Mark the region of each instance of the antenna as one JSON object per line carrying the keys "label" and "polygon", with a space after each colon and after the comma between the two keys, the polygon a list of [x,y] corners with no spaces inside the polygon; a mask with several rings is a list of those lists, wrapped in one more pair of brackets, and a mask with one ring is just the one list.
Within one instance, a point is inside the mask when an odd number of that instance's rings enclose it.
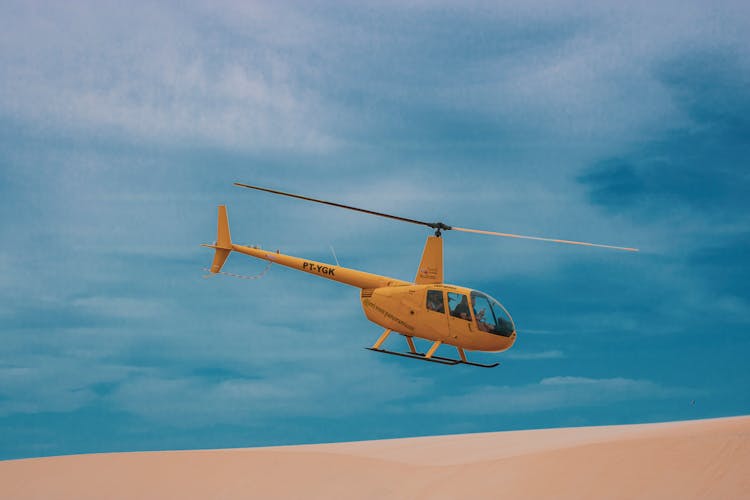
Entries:
{"label": "antenna", "polygon": [[337,258],[336,253],[333,246],[331,245],[329,245],[335,260],[337,266],[340,266],[340,264]]}

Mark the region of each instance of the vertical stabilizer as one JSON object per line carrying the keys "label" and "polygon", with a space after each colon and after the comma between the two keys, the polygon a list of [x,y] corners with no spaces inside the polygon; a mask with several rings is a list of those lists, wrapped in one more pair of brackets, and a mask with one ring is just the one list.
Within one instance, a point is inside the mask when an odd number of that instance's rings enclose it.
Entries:
{"label": "vertical stabilizer", "polygon": [[417,274],[415,280],[415,284],[436,284],[443,283],[443,247],[442,238],[437,236],[429,236],[426,242]]}
{"label": "vertical stabilizer", "polygon": [[227,215],[226,206],[222,205],[218,207],[217,239],[215,245],[210,246],[215,249],[214,258],[210,270],[211,273],[219,273],[229,254],[232,250],[232,246]]}
{"label": "vertical stabilizer", "polygon": [[216,246],[225,249],[231,250],[232,246],[228,222],[226,207],[225,205],[218,206],[217,241]]}

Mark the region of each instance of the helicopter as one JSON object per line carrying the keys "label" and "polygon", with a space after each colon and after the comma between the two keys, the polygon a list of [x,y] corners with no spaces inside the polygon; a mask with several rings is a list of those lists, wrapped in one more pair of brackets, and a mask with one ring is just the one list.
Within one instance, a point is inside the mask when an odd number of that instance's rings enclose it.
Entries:
{"label": "helicopter", "polygon": [[[360,300],[364,313],[368,320],[385,329],[369,350],[376,352],[446,365],[463,364],[476,367],[491,368],[498,366],[499,362],[488,364],[469,361],[465,351],[502,352],[512,347],[517,337],[516,326],[509,312],[500,302],[483,292],[462,286],[443,283],[443,231],[454,231],[636,252],[636,248],[622,247],[577,241],[513,234],[450,226],[442,222],[426,222],[262,187],[235,182],[235,186],[303,200],[433,228],[435,233],[427,238],[414,281],[408,281],[284,254],[265,250],[255,246],[245,246],[232,243],[226,206],[218,206],[217,238],[214,243],[201,245],[215,250],[210,270],[211,276],[222,272],[222,268],[231,252],[236,252],[277,264],[360,289]],[[408,351],[400,352],[382,348],[385,341],[393,333],[400,335],[406,339]],[[441,345],[452,346],[457,350],[457,358],[435,355]],[[414,342],[415,337],[432,343],[427,352],[418,352]]]}

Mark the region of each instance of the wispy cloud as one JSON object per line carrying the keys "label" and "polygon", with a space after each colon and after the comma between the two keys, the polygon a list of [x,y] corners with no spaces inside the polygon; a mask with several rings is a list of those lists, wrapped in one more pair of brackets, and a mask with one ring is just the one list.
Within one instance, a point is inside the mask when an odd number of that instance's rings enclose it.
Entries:
{"label": "wispy cloud", "polygon": [[167,311],[163,304],[155,301],[128,297],[95,296],[74,299],[71,303],[72,306],[82,308],[86,313],[109,318],[125,318],[136,319],[154,318],[161,314],[166,314]]}
{"label": "wispy cloud", "polygon": [[[308,363],[303,373],[268,373],[252,378],[230,376],[215,380],[205,377],[187,377],[165,378],[155,370],[149,375],[133,378],[122,383],[109,398],[115,407],[136,415],[165,424],[193,427],[221,424],[255,424],[276,419],[288,420],[299,417],[316,418],[330,416],[333,407],[338,418],[349,417],[366,412],[375,405],[381,412],[390,405],[397,407],[405,401],[431,389],[433,385],[429,379],[409,375],[405,369],[380,366],[370,358],[362,360],[369,368],[368,372],[348,369],[344,377],[342,372],[334,373]],[[375,378],[381,382],[373,384],[369,381]]]}
{"label": "wispy cloud", "polygon": [[660,399],[683,396],[689,393],[686,389],[668,387],[646,380],[619,378],[594,379],[582,377],[560,376],[542,379],[539,383],[520,386],[485,386],[476,388],[464,395],[442,397],[432,402],[419,405],[419,410],[479,415],[525,413],[576,407],[596,406],[625,401],[636,401],[646,399]]}
{"label": "wispy cloud", "polygon": [[82,351],[77,354],[65,357],[53,354],[25,355],[12,362],[6,359],[0,366],[0,417],[16,414],[50,412],[72,412],[99,399],[95,388],[100,384],[112,383],[125,377],[130,370],[126,367],[104,362],[99,359],[99,352],[93,358]]}
{"label": "wispy cloud", "polygon": [[539,360],[560,359],[565,357],[565,354],[560,350],[545,350],[547,351],[531,352],[523,352],[511,351],[503,356],[509,359],[522,360]]}
{"label": "wispy cloud", "polygon": [[[3,91],[0,102],[5,114],[26,122],[41,120],[50,127],[67,133],[103,135],[113,137],[124,134],[144,142],[172,142],[191,141],[243,149],[274,149],[290,147],[302,150],[327,150],[336,143],[321,120],[325,107],[315,91],[299,83],[305,67],[290,63],[283,46],[269,44],[248,52],[234,46],[220,32],[206,33],[200,23],[199,14],[212,16],[210,12],[198,13],[188,5],[184,16],[173,16],[169,9],[136,3],[124,8],[113,3],[74,2],[61,6],[49,5],[42,9],[20,4],[8,9],[3,21],[4,41],[0,55],[4,61]],[[254,23],[237,28],[235,35],[242,36],[243,30],[258,25]],[[44,33],[44,37],[28,37],[29,32]]]}
{"label": "wispy cloud", "polygon": [[[0,236],[6,244],[0,254],[0,416],[107,409],[136,427],[172,429],[190,444],[196,426],[223,425],[279,421],[292,414],[301,429],[309,419],[360,429],[362,419],[373,414],[511,416],[543,427],[557,415],[619,403],[651,416],[658,402],[685,394],[673,381],[721,392],[720,378],[748,385],[740,370],[749,346],[726,338],[745,338],[748,314],[747,128],[748,22],[746,3],[583,4],[579,2],[433,2],[354,4],[183,3],[179,10],[163,5],[81,1],[47,5],[8,1],[0,19]],[[497,295],[515,317],[520,337],[501,373],[429,366],[361,352],[380,332],[361,315],[357,291],[274,266],[261,282],[201,277],[211,253],[196,246],[215,237],[216,204],[228,203],[234,240],[320,260],[331,260],[330,243],[344,265],[408,279],[413,277],[427,231],[231,188],[231,181],[246,181],[395,214],[475,228],[643,247],[637,256],[449,232],[445,237],[446,279]],[[226,263],[229,272],[256,274],[264,264],[236,254]],[[716,411],[747,412],[747,402],[722,392]],[[456,422],[421,418],[418,432],[442,432]],[[550,371],[591,376],[542,378]],[[405,419],[388,421],[392,429],[409,429]],[[648,339],[648,357],[639,348]]]}

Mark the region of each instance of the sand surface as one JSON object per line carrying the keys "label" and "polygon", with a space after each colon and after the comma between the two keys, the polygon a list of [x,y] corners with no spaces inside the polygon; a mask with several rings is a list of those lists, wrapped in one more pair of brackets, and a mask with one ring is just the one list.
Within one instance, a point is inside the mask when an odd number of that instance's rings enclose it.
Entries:
{"label": "sand surface", "polygon": [[707,420],[623,426],[555,429],[459,435],[336,444],[223,450],[97,454],[7,461],[0,462],[0,498],[140,499],[315,498],[556,498],[633,498],[682,499],[697,498],[750,499],[750,416]]}

